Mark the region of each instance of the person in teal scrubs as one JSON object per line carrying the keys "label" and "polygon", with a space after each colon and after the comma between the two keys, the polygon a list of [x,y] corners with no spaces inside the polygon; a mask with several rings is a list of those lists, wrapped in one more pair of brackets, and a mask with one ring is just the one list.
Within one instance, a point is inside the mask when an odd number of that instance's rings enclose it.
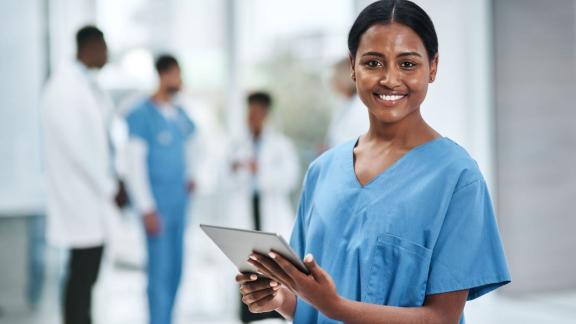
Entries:
{"label": "person in teal scrubs", "polygon": [[179,65],[174,56],[164,55],[157,58],[156,67],[160,80],[158,90],[149,98],[138,104],[127,117],[130,138],[128,145],[129,159],[128,182],[131,196],[137,210],[142,216],[146,232],[148,259],[147,271],[148,279],[148,293],[149,319],[151,324],[168,324],[172,322],[172,312],[181,278],[183,251],[183,239],[188,198],[192,187],[192,179],[188,177],[187,160],[190,156],[187,150],[191,138],[195,131],[195,125],[180,106],[175,103],[173,97],[180,89],[182,83]]}
{"label": "person in teal scrubs", "polygon": [[402,0],[386,0],[373,3],[361,12],[350,30],[348,43],[354,80],[360,97],[368,109],[370,127],[367,133],[325,153],[311,164],[305,178],[296,221],[290,244],[310,270],[309,275],[301,272],[283,257],[272,251],[269,255],[253,254],[248,261],[258,269],[258,273],[245,273],[237,275],[244,301],[252,312],[276,311],[296,323],[464,323],[463,311],[466,301],[477,298],[509,282],[510,277],[488,189],[477,164],[462,147],[437,132],[423,120],[419,109],[426,95],[428,84],[434,81],[438,64],[438,43],[432,22],[426,13],[413,2]]}

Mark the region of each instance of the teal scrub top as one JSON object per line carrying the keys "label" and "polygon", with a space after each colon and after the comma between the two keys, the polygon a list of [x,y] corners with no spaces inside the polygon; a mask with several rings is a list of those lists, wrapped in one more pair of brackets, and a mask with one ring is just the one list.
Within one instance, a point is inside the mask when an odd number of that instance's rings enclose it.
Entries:
{"label": "teal scrub top", "polygon": [[[387,169],[363,186],[358,181],[354,171],[353,149],[357,141],[351,141],[326,152],[311,164],[306,175],[297,216],[291,239],[291,245],[301,258],[311,252],[319,265],[332,276],[339,295],[348,299],[373,304],[406,307],[422,306],[427,295],[469,289],[468,300],[475,299],[511,281],[487,186],[476,163],[463,148],[448,138],[442,137],[413,148]],[[298,297],[293,323],[336,323]]]}
{"label": "teal scrub top", "polygon": [[166,205],[181,204],[185,203],[188,199],[186,168],[186,142],[195,132],[196,126],[181,107],[176,107],[176,114],[173,119],[164,117],[157,106],[150,98],[135,106],[126,119],[129,131],[129,136],[143,140],[147,145],[148,150],[147,165],[151,191],[157,204],[161,207]]}

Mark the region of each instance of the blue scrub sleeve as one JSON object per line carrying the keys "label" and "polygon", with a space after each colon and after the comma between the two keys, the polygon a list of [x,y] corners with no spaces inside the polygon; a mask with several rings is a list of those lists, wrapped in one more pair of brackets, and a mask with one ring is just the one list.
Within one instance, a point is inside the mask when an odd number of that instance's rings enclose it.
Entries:
{"label": "blue scrub sleeve", "polygon": [[180,116],[184,127],[184,133],[185,137],[188,137],[193,135],[196,131],[196,125],[188,115],[182,108],[179,108]]}
{"label": "blue scrub sleeve", "polygon": [[194,122],[189,118],[187,116],[188,128],[188,136],[189,136],[193,135],[196,131],[196,126]]}
{"label": "blue scrub sleeve", "polygon": [[483,179],[479,179],[458,188],[453,195],[433,252],[426,294],[434,294],[460,290],[469,289],[468,301],[474,299],[510,282],[510,278],[498,229],[487,187]]}
{"label": "blue scrub sleeve", "polygon": [[141,109],[136,109],[130,114],[129,114],[126,120],[128,127],[130,137],[134,137],[146,140],[148,139],[148,134],[145,115],[144,114],[145,112]]}

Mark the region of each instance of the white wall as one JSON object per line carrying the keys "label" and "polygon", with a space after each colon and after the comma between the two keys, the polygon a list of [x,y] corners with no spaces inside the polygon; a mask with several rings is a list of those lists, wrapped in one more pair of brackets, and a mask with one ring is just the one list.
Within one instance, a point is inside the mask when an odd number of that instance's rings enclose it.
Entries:
{"label": "white wall", "polygon": [[95,0],[47,0],[49,20],[49,41],[50,63],[50,68],[53,69],[59,66],[64,61],[73,59],[75,54],[75,35],[78,30],[85,25],[95,23],[96,13],[96,9]]}
{"label": "white wall", "polygon": [[35,212],[42,208],[41,173],[39,137],[39,96],[45,73],[44,37],[43,0],[22,0],[20,1],[0,1],[0,19],[3,31],[0,35],[0,69],[2,76],[0,91],[0,216],[10,216]]}
{"label": "white wall", "polygon": [[491,43],[491,17],[490,1],[484,0],[461,1],[457,0],[416,0],[430,15],[435,25],[439,39],[439,48],[440,62],[437,79],[430,89],[427,102],[423,105],[423,113],[426,119],[442,133],[464,146],[478,162],[489,184],[493,183],[493,158],[492,149],[493,125],[492,116],[493,108]]}
{"label": "white wall", "polygon": [[576,227],[575,207],[576,187],[576,140],[574,103],[576,99],[576,0],[556,0],[553,5],[539,0],[510,0],[495,2],[494,18],[495,38],[496,126],[497,177],[499,190],[498,210],[503,237],[514,282],[502,291],[512,294],[523,294],[542,291],[576,289],[576,237],[573,232]]}

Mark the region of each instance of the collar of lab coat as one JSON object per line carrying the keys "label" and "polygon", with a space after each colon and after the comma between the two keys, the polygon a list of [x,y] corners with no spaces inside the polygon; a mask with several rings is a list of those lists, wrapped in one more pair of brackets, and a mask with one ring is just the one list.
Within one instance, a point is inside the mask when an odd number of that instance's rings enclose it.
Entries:
{"label": "collar of lab coat", "polygon": [[96,70],[90,69],[83,63],[77,59],[74,59],[71,65],[78,74],[78,76],[85,80],[91,91],[97,99],[101,105],[111,108],[112,104],[111,100],[106,93],[102,88],[96,77]]}
{"label": "collar of lab coat", "polygon": [[[269,123],[266,123],[263,128],[259,139],[260,143],[264,142],[268,137],[269,139],[271,135],[272,137],[276,132],[274,126]],[[249,138],[252,138],[252,134],[249,132],[248,131]]]}
{"label": "collar of lab coat", "polygon": [[88,75],[89,71],[88,67],[83,63],[80,60],[76,59],[74,60],[73,61],[73,66],[74,66],[81,72],[87,75]]}
{"label": "collar of lab coat", "polygon": [[98,88],[100,87],[96,77],[97,70],[88,68],[85,64],[80,61],[76,59],[75,59],[72,64],[75,68],[76,70],[80,72],[80,74],[88,80],[91,85],[96,87]]}

